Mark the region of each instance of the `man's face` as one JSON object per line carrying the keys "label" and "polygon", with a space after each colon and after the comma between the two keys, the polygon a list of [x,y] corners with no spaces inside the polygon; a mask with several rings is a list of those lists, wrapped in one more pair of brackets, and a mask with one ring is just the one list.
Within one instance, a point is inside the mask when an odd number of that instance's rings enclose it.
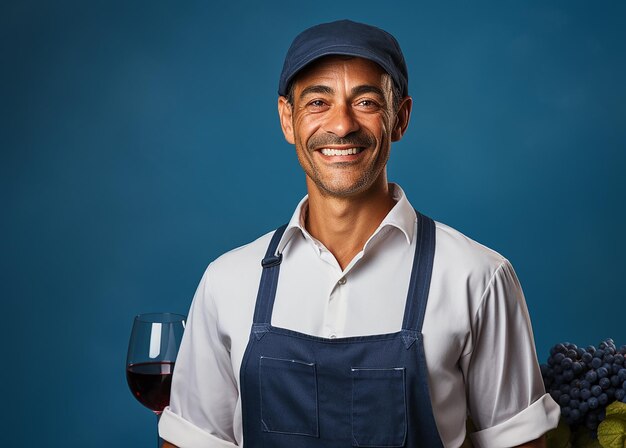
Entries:
{"label": "man's face", "polygon": [[366,59],[331,56],[316,61],[299,73],[294,83],[292,107],[283,96],[279,100],[279,112],[284,133],[287,140],[296,146],[298,159],[306,174],[309,191],[315,187],[323,196],[345,197],[354,196],[386,183],[385,167],[389,156],[391,142],[400,139],[408,123],[411,101],[408,97],[402,101],[398,113],[394,113],[392,103],[392,79],[375,63]]}

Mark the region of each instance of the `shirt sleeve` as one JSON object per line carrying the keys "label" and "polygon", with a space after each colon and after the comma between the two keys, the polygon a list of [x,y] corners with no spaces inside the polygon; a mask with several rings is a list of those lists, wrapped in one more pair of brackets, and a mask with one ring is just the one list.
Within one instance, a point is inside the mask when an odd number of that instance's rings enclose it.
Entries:
{"label": "shirt sleeve", "polygon": [[229,352],[218,330],[218,318],[216,308],[210,292],[209,281],[211,266],[209,266],[198,287],[191,306],[184,334],[176,361],[172,383],[170,406],[166,408],[159,421],[159,433],[162,438],[181,448],[219,448],[236,446],[233,425],[233,418],[238,397],[237,383],[233,373]]}
{"label": "shirt sleeve", "polygon": [[462,367],[466,380],[469,410],[472,420],[478,431],[470,435],[475,447],[503,448],[515,446],[534,440],[558,425],[560,413],[559,407],[545,390],[538,363],[530,320],[522,289],[511,264],[505,260],[495,272],[484,293],[480,304],[472,323],[473,349],[462,359]]}

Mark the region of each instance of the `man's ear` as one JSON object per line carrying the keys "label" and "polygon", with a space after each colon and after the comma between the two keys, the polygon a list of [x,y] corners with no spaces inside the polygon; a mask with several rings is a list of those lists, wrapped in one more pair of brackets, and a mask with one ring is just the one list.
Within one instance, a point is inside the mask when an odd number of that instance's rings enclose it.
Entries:
{"label": "man's ear", "polygon": [[406,96],[401,100],[396,117],[396,120],[392,131],[391,140],[395,142],[400,140],[402,138],[408,127],[412,106],[412,99],[410,96]]}
{"label": "man's ear", "polygon": [[285,96],[279,96],[278,103],[278,110],[281,126],[284,136],[288,143],[295,144],[294,134],[293,127],[293,112],[292,107]]}

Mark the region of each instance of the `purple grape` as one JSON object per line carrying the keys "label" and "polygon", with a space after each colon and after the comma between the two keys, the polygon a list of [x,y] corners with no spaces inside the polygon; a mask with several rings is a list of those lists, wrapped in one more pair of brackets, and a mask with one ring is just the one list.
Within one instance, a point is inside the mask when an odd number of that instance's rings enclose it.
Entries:
{"label": "purple grape", "polygon": [[596,382],[598,378],[597,372],[592,370],[591,370],[587,372],[585,376],[585,380],[592,384]]}
{"label": "purple grape", "polygon": [[573,372],[576,374],[578,374],[582,372],[584,368],[583,366],[584,365],[579,362],[573,362],[572,367]]}
{"label": "purple grape", "polygon": [[595,369],[597,369],[601,367],[602,365],[602,361],[600,358],[594,357],[591,362],[591,367]]}
{"label": "purple grape", "polygon": [[573,363],[572,359],[568,357],[564,357],[560,364],[563,369],[566,370],[571,368]]}
{"label": "purple grape", "polygon": [[561,343],[559,344],[554,345],[551,350],[551,355],[553,355],[557,353],[563,353],[567,351],[566,347]]}
{"label": "purple grape", "polygon": [[585,388],[580,390],[580,398],[585,401],[589,399],[592,395],[589,389],[587,388]]}
{"label": "purple grape", "polygon": [[597,385],[595,385],[591,387],[591,392],[593,396],[597,397],[602,393],[602,389],[601,386]]}

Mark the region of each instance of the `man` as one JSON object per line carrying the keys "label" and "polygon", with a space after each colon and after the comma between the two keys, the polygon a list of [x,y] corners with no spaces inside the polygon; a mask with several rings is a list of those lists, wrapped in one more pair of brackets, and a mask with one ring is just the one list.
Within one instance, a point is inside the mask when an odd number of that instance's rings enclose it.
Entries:
{"label": "man", "polygon": [[289,224],[221,257],[209,265],[195,296],[175,370],[171,401],[160,421],[161,437],[180,447],[398,447],[458,447],[465,441],[468,414],[478,430],[469,436],[478,447],[543,447],[543,433],[557,425],[559,406],[543,391],[526,304],[513,269],[506,259],[448,227],[415,212],[399,186],[387,183],[386,166],[392,142],[400,140],[407,129],[412,105],[405,62],[395,38],[380,29],[346,20],[312,27],[298,36],[288,51],[279,85],[278,111],[284,136],[294,147],[305,173],[308,196],[301,201]]}

